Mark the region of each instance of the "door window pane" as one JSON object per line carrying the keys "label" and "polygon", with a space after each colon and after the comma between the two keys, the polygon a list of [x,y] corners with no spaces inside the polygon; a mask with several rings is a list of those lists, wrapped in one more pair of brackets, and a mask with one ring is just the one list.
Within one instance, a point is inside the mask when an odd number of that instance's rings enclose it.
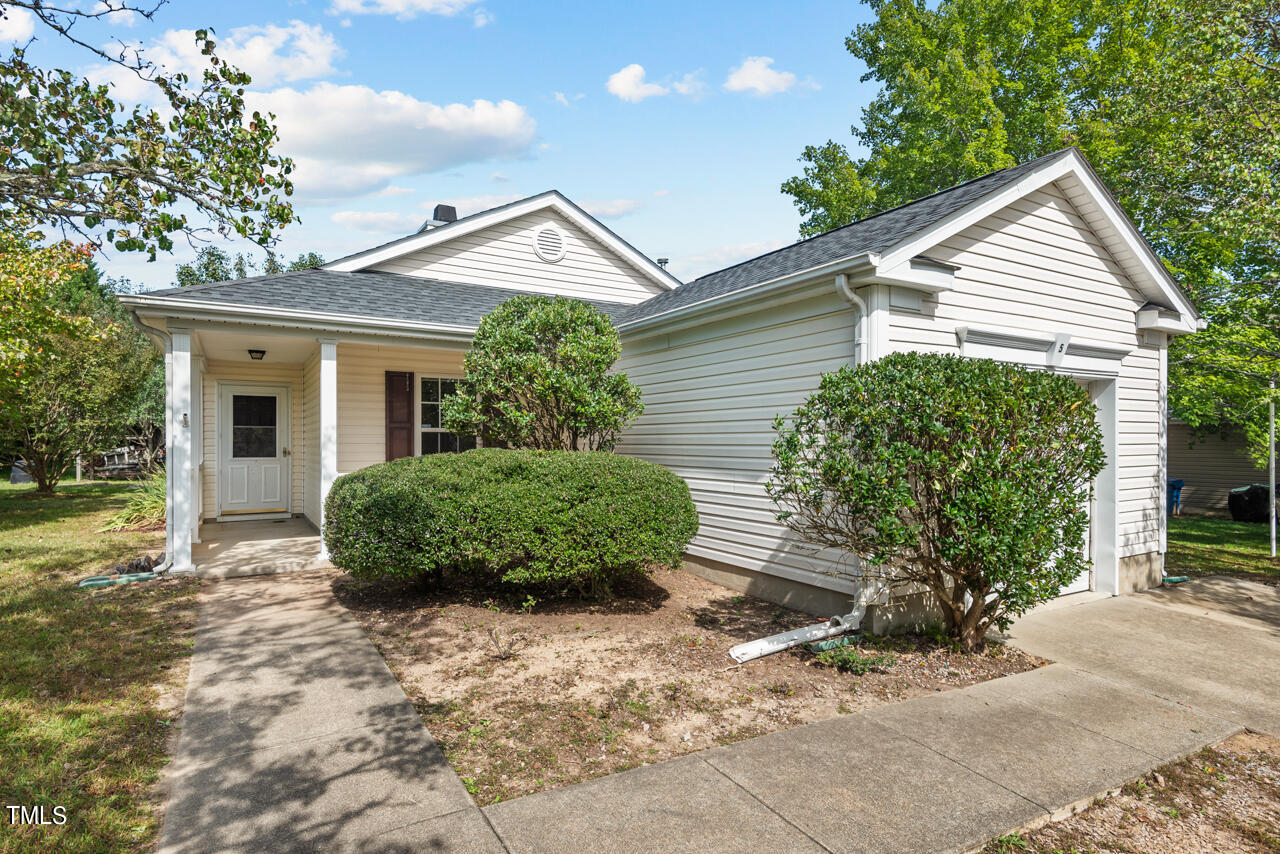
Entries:
{"label": "door window pane", "polygon": [[277,456],[276,418],[277,397],[268,395],[232,395],[232,458],[273,458]]}

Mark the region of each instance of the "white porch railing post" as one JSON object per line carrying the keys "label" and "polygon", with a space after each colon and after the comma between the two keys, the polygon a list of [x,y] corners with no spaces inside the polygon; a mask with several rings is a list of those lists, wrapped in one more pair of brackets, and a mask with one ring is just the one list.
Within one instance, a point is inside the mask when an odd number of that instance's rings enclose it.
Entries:
{"label": "white porch railing post", "polygon": [[[324,523],[324,503],[337,474],[338,431],[337,426],[337,340],[332,338],[320,338],[319,412],[320,460],[320,521],[322,532]],[[328,554],[322,535],[320,557],[327,560]]]}
{"label": "white porch railing post", "polygon": [[170,514],[167,527],[167,539],[172,538],[170,554],[173,572],[190,572],[194,570],[192,559],[192,510],[194,505],[192,467],[193,463],[191,418],[192,412],[192,377],[191,350],[192,334],[190,329],[169,328],[171,341],[168,419],[170,424],[167,462],[169,487],[172,491]]}

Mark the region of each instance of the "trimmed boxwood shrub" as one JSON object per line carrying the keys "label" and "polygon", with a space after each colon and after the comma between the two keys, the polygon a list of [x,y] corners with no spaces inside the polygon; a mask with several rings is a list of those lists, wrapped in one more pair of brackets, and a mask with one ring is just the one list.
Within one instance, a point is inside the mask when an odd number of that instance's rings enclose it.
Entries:
{"label": "trimmed boxwood shrub", "polygon": [[604,597],[617,581],[644,575],[653,564],[678,565],[681,554],[697,528],[697,516],[686,483],[668,470],[649,462],[604,452],[535,451],[486,448],[460,453],[400,459],[337,478],[327,498],[324,537],[333,564],[357,577],[438,580],[450,575],[482,586],[496,582],[554,592]]}

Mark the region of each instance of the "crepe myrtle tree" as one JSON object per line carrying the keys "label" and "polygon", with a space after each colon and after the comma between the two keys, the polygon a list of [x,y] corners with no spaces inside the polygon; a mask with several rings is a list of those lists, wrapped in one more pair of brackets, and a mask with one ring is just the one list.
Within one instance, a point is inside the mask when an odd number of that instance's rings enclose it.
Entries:
{"label": "crepe myrtle tree", "polygon": [[1013,617],[1054,596],[1089,565],[1084,548],[1092,481],[1106,464],[1101,434],[1088,394],[1068,377],[985,360],[924,353],[898,353],[868,364],[823,375],[819,389],[789,418],[775,420],[774,464],[767,491],[780,508],[777,519],[815,546],[838,548],[857,557],[855,572],[864,582],[896,588],[917,584],[932,593],[952,635],[966,651],[981,650],[989,627],[1007,628]]}
{"label": "crepe myrtle tree", "polygon": [[620,341],[609,317],[585,302],[562,297],[523,295],[505,301],[482,319],[464,362],[464,375],[456,393],[443,399],[443,427],[458,434],[479,436],[487,446],[550,450],[612,450],[622,429],[644,410],[639,389],[622,374],[611,371],[621,352]]}

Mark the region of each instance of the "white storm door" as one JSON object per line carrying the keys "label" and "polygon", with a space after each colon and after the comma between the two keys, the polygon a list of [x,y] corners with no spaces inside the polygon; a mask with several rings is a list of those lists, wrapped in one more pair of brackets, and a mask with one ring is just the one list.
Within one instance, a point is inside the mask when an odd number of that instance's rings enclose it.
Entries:
{"label": "white storm door", "polygon": [[219,403],[219,516],[289,513],[290,458],[289,437],[289,390],[287,386],[245,385],[226,385],[221,388]]}

